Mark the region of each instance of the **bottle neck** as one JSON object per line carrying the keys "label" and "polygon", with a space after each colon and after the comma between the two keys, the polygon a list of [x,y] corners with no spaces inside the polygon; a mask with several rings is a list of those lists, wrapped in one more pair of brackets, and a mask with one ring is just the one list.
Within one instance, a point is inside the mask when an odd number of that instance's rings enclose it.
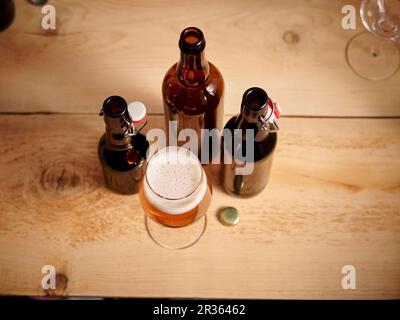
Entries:
{"label": "bottle neck", "polygon": [[209,64],[205,56],[204,49],[202,52],[193,54],[191,53],[185,53],[181,51],[180,60],[177,66],[177,76],[180,81],[186,85],[193,86],[197,86],[205,83],[208,78],[209,74]]}
{"label": "bottle neck", "polygon": [[105,123],[106,131],[106,135],[108,143],[114,146],[123,148],[129,146],[131,139],[130,133],[132,124],[132,120],[129,113],[126,101],[122,97],[118,96],[111,96],[104,101],[102,109],[100,113],[103,117]]}
{"label": "bottle neck", "polygon": [[251,116],[241,113],[237,118],[235,124],[235,128],[243,130],[242,131],[242,135],[245,140],[246,136],[246,130],[249,129],[253,129],[254,131],[254,138],[255,142],[261,142],[265,140],[268,136],[269,135],[269,131],[261,128],[260,121],[259,123],[258,116],[260,115],[252,114]]}

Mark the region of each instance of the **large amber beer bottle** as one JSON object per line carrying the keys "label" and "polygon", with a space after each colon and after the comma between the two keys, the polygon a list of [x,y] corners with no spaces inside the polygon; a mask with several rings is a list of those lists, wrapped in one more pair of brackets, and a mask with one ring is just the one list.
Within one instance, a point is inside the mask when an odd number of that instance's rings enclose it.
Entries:
{"label": "large amber beer bottle", "polygon": [[[201,30],[194,27],[190,27],[183,30],[180,36],[179,42],[180,54],[180,60],[168,70],[164,78],[162,88],[164,108],[166,120],[167,129],[169,129],[169,121],[176,121],[176,127],[172,126],[172,130],[176,131],[167,134],[179,135],[180,130],[190,128],[196,131],[198,139],[198,156],[200,157],[201,147],[204,143],[201,133],[201,129],[217,129],[221,130],[223,126],[223,117],[224,113],[223,108],[224,83],[223,78],[219,70],[212,64],[207,61],[205,54],[206,41]],[[185,143],[178,141],[178,145]]]}

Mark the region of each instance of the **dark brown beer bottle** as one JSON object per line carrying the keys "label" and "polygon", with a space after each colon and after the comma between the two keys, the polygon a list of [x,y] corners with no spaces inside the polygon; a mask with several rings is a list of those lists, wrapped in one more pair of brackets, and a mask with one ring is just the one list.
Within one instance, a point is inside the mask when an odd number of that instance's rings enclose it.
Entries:
{"label": "dark brown beer bottle", "polygon": [[15,14],[15,6],[13,1],[11,0],[0,0],[0,31],[2,31],[6,29],[12,22],[14,18]]}
{"label": "dark brown beer bottle", "polygon": [[[98,155],[102,167],[105,183],[108,188],[118,193],[125,194],[129,194],[136,193],[139,189],[139,182],[144,173],[146,154],[149,144],[145,136],[139,133],[141,128],[135,128],[134,123],[143,123],[145,115],[143,111],[144,105],[137,102],[127,105],[126,101],[121,97],[117,96],[111,96],[105,100],[101,111],[106,127],[106,133],[101,137],[98,147]],[[137,108],[142,109],[137,114],[141,119],[133,119],[132,115],[136,116],[135,111],[130,109],[132,105],[134,110]]]}
{"label": "dark brown beer bottle", "polygon": [[[169,121],[177,121],[177,133],[173,132],[174,135],[178,134],[181,129],[190,128],[195,130],[200,141],[201,133],[201,129],[222,129],[224,112],[223,107],[224,83],[222,75],[214,65],[208,62],[205,56],[205,39],[201,30],[194,27],[190,27],[183,30],[179,38],[180,58],[179,62],[173,65],[167,72],[164,78],[162,86],[163,99],[167,130]],[[199,142],[198,154],[200,157],[201,146],[201,142]]]}
{"label": "dark brown beer bottle", "polygon": [[[228,193],[248,197],[256,194],[263,190],[268,183],[272,161],[273,152],[277,143],[277,135],[278,127],[276,121],[280,114],[279,106],[271,101],[266,92],[260,88],[254,87],[247,90],[243,96],[240,114],[231,118],[224,127],[229,131],[232,137],[236,134],[241,136],[236,141],[240,142],[236,145],[234,139],[227,139],[224,134],[222,141],[222,152],[230,152],[233,159],[233,163],[224,163],[222,166],[222,184],[224,188]],[[235,170],[237,165],[235,158],[235,152],[239,151],[243,157],[246,157],[247,148],[245,146],[246,143],[254,143],[253,168],[252,174],[244,175],[237,174]],[[254,130],[253,141],[247,141],[247,130]]]}

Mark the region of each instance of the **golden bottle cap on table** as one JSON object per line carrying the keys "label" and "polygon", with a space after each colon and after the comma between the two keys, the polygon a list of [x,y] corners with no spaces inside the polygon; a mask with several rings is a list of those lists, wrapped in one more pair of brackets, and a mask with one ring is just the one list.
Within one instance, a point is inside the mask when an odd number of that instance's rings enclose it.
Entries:
{"label": "golden bottle cap on table", "polygon": [[227,226],[233,226],[239,223],[239,213],[237,209],[233,207],[227,207],[221,211],[219,215],[219,219],[221,223]]}

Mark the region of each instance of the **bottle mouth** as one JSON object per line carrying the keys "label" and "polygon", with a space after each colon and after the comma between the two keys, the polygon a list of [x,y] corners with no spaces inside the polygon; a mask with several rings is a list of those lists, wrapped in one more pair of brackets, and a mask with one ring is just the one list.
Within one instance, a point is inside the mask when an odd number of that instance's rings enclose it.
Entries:
{"label": "bottle mouth", "polygon": [[127,103],[124,98],[123,98],[119,96],[110,96],[104,101],[103,106],[103,111],[106,115],[110,117],[117,118],[121,116],[126,112],[127,108]]}
{"label": "bottle mouth", "polygon": [[257,87],[254,87],[247,90],[246,91],[243,96],[243,105],[244,105],[252,110],[258,111],[264,108],[268,105],[269,99],[269,98],[266,92],[262,89]]}
{"label": "bottle mouth", "polygon": [[203,33],[201,30],[195,27],[188,27],[182,31],[179,41],[179,48],[180,48],[182,52],[190,54],[196,54],[202,52],[205,48],[206,43],[205,40]]}

